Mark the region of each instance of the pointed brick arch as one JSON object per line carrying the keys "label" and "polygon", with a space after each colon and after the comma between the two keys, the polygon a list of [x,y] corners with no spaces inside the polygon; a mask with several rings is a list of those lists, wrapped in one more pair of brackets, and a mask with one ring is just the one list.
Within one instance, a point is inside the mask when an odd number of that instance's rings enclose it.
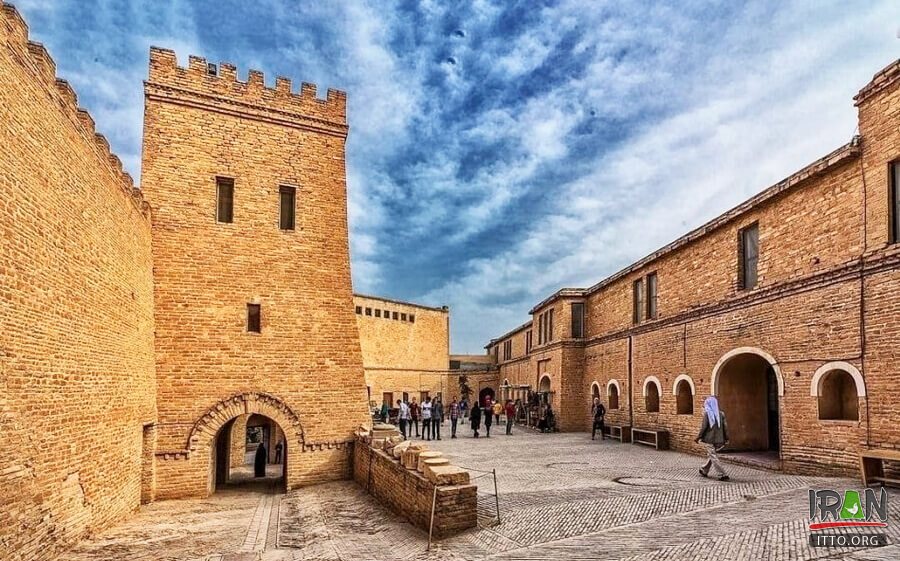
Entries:
{"label": "pointed brick arch", "polygon": [[268,417],[277,423],[284,432],[286,441],[297,444],[297,450],[304,450],[304,433],[298,416],[280,399],[270,394],[258,392],[247,392],[237,394],[219,402],[209,409],[194,425],[189,436],[188,445],[189,454],[201,449],[208,449],[212,444],[219,430],[231,420],[243,414],[258,414]]}

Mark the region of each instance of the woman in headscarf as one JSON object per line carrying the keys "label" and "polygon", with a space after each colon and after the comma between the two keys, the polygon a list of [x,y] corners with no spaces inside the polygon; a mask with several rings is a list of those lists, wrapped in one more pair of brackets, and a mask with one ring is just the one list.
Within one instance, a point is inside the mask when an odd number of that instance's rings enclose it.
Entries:
{"label": "woman in headscarf", "polygon": [[701,427],[696,442],[703,442],[706,448],[708,458],[706,463],[698,469],[702,477],[708,477],[711,469],[715,469],[719,475],[718,479],[726,482],[729,478],[719,461],[716,452],[727,444],[728,439],[725,415],[719,408],[716,396],[709,396],[704,403],[704,413]]}
{"label": "woman in headscarf", "polygon": [[478,400],[473,400],[470,415],[470,424],[474,433],[474,438],[479,438],[479,431],[481,420],[481,411],[480,406]]}
{"label": "woman in headscarf", "polygon": [[266,476],[267,450],[264,444],[260,443],[256,451],[254,461],[254,476],[258,478]]}

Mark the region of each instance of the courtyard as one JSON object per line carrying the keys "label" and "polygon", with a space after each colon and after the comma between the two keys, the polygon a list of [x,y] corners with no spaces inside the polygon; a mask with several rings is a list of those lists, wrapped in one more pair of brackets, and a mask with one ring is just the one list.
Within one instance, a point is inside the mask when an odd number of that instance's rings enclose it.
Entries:
{"label": "courtyard", "polygon": [[[432,448],[441,450],[457,465],[471,469],[479,489],[479,528],[436,543],[426,552],[428,536],[380,506],[351,481],[331,483],[279,494],[274,479],[221,490],[210,498],[157,502],[144,507],[127,521],[78,546],[65,558],[74,561],[168,560],[241,561],[247,560],[468,559],[823,559],[884,560],[900,558],[900,530],[894,522],[888,529],[891,546],[877,549],[811,549],[807,542],[808,488],[855,488],[859,481],[780,474],[737,465],[727,465],[732,481],[725,483],[697,476],[700,458],[676,452],[659,452],[648,448],[611,441],[593,441],[584,433],[539,434],[517,429],[512,437],[499,434],[476,440],[461,426],[458,440],[432,441]],[[501,523],[494,518],[493,475],[484,473],[496,469]],[[900,518],[898,503],[889,504],[889,520]]]}

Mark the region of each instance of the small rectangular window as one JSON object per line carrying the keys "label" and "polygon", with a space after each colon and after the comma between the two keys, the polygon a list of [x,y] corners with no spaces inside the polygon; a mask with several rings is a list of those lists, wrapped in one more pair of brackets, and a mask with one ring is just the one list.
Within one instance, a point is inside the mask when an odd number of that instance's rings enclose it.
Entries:
{"label": "small rectangular window", "polygon": [[374,314],[375,312],[375,317],[380,318],[381,316],[381,310],[379,309],[375,309]]}
{"label": "small rectangular window", "polygon": [[411,323],[415,323],[415,316],[414,314],[410,314],[409,316],[409,320]]}
{"label": "small rectangular window", "polygon": [[295,230],[295,208],[296,188],[289,186],[279,186],[280,204],[280,229],[285,230]]}
{"label": "small rectangular window", "polygon": [[385,319],[389,319],[390,317],[390,312],[387,310],[383,310],[383,316]]}
{"label": "small rectangular window", "polygon": [[252,332],[261,333],[261,309],[260,304],[247,304],[247,328],[248,332]]}
{"label": "small rectangular window", "polygon": [[526,354],[529,354],[531,351],[533,343],[533,339],[532,330],[528,330],[526,333]]}
{"label": "small rectangular window", "polygon": [[647,319],[657,319],[658,290],[658,278],[656,272],[648,274],[647,279]]}
{"label": "small rectangular window", "polygon": [[582,338],[584,335],[584,304],[580,302],[571,303],[571,338]]}
{"label": "small rectangular window", "polygon": [[538,315],[538,345],[541,345],[543,342],[543,314]]}
{"label": "small rectangular window", "polygon": [[634,280],[633,287],[633,324],[639,324],[643,316],[644,303],[643,300],[644,296],[643,289],[643,283],[642,279]]}
{"label": "small rectangular window", "polygon": [[234,180],[230,178],[216,177],[216,184],[217,208],[216,221],[222,223],[233,223],[233,207],[234,185]]}
{"label": "small rectangular window", "polygon": [[362,307],[360,306],[356,306],[355,309],[355,313],[358,314],[362,314]]}
{"label": "small rectangular window", "polygon": [[407,315],[406,313],[402,313],[400,314],[401,318],[401,321],[407,321]]}
{"label": "small rectangular window", "polygon": [[740,289],[752,289],[757,285],[758,279],[759,235],[758,224],[754,223],[740,231],[739,235],[740,243],[739,249],[740,257],[740,268],[739,272],[740,284]]}
{"label": "small rectangular window", "polygon": [[368,316],[372,316],[372,309],[373,308],[367,307],[365,309],[365,315]]}
{"label": "small rectangular window", "polygon": [[394,320],[398,320],[399,318],[399,313],[395,311],[392,314],[392,319]]}
{"label": "small rectangular window", "polygon": [[896,161],[891,164],[890,191],[890,203],[891,239],[891,243],[900,243],[900,161]]}

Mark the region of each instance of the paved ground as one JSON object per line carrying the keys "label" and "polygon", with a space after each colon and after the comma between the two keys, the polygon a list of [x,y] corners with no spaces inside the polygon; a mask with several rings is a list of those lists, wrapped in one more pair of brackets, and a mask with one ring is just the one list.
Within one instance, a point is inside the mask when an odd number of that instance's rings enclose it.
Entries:
{"label": "paved ground", "polygon": [[[511,437],[500,435],[476,440],[466,437],[432,443],[460,466],[487,471],[496,468],[500,499],[501,524],[491,518],[495,507],[492,475],[478,479],[483,527],[438,543],[426,554],[427,535],[384,510],[350,481],[307,488],[284,495],[274,493],[275,482],[264,483],[262,490],[227,490],[207,500],[169,501],[150,505],[129,521],[80,546],[69,558],[74,561],[161,560],[206,560],[211,561],[405,559],[628,559],[692,560],[719,559],[811,559],[894,560],[900,558],[900,545],[868,550],[810,549],[807,544],[808,487],[855,488],[857,481],[784,475],[729,465],[732,481],[727,484],[697,476],[698,457],[612,442],[592,442],[586,434],[538,434],[522,432]],[[891,523],[888,531],[892,544],[900,544],[900,503],[895,499],[889,506]]]}

